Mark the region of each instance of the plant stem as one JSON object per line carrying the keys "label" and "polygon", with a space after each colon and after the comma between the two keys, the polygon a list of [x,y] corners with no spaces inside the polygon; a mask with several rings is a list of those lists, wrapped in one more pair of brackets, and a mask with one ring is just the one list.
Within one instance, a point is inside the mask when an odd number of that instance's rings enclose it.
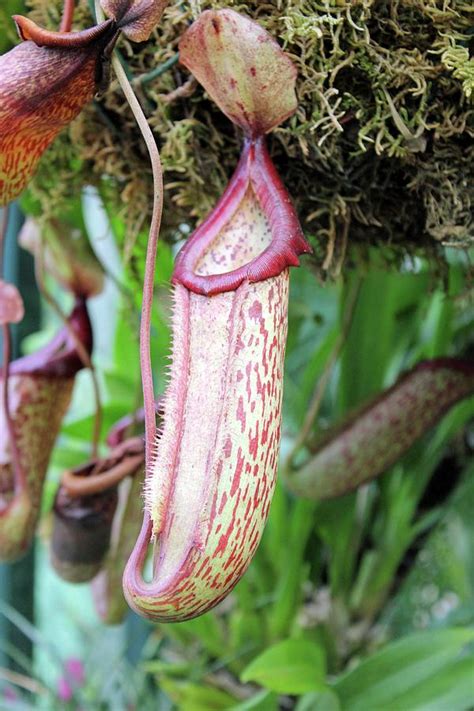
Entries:
{"label": "plant stem", "polygon": [[60,32],[66,33],[71,31],[74,12],[75,0],[64,0],[63,13],[59,29]]}
{"label": "plant stem", "polygon": [[159,65],[152,70],[135,78],[133,81],[133,85],[144,85],[151,82],[162,75],[171,68],[178,62],[179,58],[179,53],[177,53],[163,63],[164,64]]}
{"label": "plant stem", "polygon": [[[163,205],[163,176],[160,155],[153,134],[131,85],[119,60],[114,52],[112,59],[112,64],[118,80],[133,113],[147,147],[152,167],[154,196],[153,203],[153,210],[146,256],[140,331],[140,361],[144,406],[146,462],[150,461],[155,441],[156,422],[155,409],[155,402],[150,344],[151,334],[151,320],[154,291],[154,278],[156,262],[156,255]],[[96,14],[98,21],[102,21],[103,15],[99,2],[95,1]]]}
{"label": "plant stem", "polygon": [[151,332],[151,319],[153,302],[156,255],[163,205],[163,179],[161,161],[156,143],[151,130],[130,84],[118,59],[114,55],[112,62],[117,77],[137,121],[147,146],[152,166],[154,189],[153,211],[147,248],[140,332],[140,361],[142,376],[145,418],[146,457],[148,462],[154,443],[156,425],[155,408],[155,400],[150,346]]}

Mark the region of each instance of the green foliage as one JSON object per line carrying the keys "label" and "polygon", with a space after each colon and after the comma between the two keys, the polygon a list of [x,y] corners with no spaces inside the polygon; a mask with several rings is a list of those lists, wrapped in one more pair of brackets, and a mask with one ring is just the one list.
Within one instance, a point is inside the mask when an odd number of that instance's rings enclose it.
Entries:
{"label": "green foliage", "polygon": [[0,35],[0,54],[4,53],[16,43],[17,39],[17,33],[15,27],[10,19],[13,14],[21,14],[25,9],[25,4],[23,0],[4,0],[0,9],[0,27],[2,31]]}
{"label": "green foliage", "polygon": [[470,58],[468,48],[464,46],[454,44],[443,52],[441,59],[443,63],[448,69],[452,71],[454,77],[463,81],[463,90],[467,98],[470,98],[474,89],[474,59]]}
{"label": "green foliage", "polygon": [[378,653],[373,655],[332,685],[340,699],[342,708],[352,711],[365,711],[371,709],[382,709],[413,711],[450,709],[454,711],[468,709],[472,702],[472,675],[474,667],[474,630],[458,628],[423,633],[411,636],[391,644]]}
{"label": "green foliage", "polygon": [[[87,589],[71,591],[67,585],[56,583],[42,551],[37,563],[41,572],[37,586],[38,630],[15,620],[35,641],[37,663],[24,671],[49,690],[37,707],[54,708],[56,679],[66,656],[75,655],[84,659],[87,681],[76,697],[91,711],[109,709],[112,688],[115,710],[134,702],[141,708],[174,708],[195,711],[208,708],[277,710],[280,697],[299,696],[296,708],[332,711],[356,708],[372,697],[385,708],[465,709],[471,656],[457,655],[468,633],[452,625],[471,623],[474,588],[472,573],[472,463],[468,463],[460,436],[474,413],[472,398],[452,410],[435,430],[418,443],[392,470],[356,493],[319,505],[290,497],[280,479],[263,541],[247,574],[221,608],[190,622],[160,627],[143,648],[136,671],[123,657],[128,644],[126,626],[108,632],[98,625]],[[437,290],[428,264],[420,260],[384,272],[374,259],[374,269],[349,271],[345,281],[321,288],[307,269],[293,271],[286,371],[282,471],[307,414],[314,389],[336,355],[316,420],[296,453],[295,463],[317,439],[320,431],[398,377],[399,372],[425,357],[463,353],[472,341],[473,313],[465,308],[467,273],[462,255],[451,253],[445,287]],[[96,356],[104,402],[103,437],[109,424],[141,403],[137,343],[139,295],[137,286],[143,269],[143,254],[133,260],[137,279],[116,273],[122,285],[98,298],[92,314],[100,348]],[[83,373],[53,459],[44,505],[45,524],[61,467],[79,465],[89,454],[94,414],[88,373]],[[161,243],[154,316],[153,348],[156,382],[161,390],[169,345],[169,297],[167,284],[172,268],[171,248]],[[423,503],[434,472],[446,480],[446,452],[454,462],[459,482],[451,497]],[[105,324],[111,325],[114,341],[100,346]],[[111,239],[123,232],[123,224],[115,217]],[[448,682],[450,675],[458,681],[454,691]],[[91,244],[104,237],[90,232]]]}
{"label": "green foliage", "polygon": [[402,634],[412,630],[414,621],[416,626],[428,626],[439,627],[455,623],[471,624],[474,620],[472,601],[474,597],[474,558],[472,554],[472,540],[474,540],[474,524],[471,511],[474,504],[474,463],[467,467],[461,484],[446,507],[439,524],[433,529],[419,553],[395,600],[390,603],[384,613],[384,619],[392,633]]}
{"label": "green foliage", "polygon": [[300,638],[296,638],[280,642],[268,648],[248,665],[239,677],[244,682],[254,681],[269,690],[282,694],[301,694],[318,689],[324,684],[325,674],[325,662],[323,649],[313,642]]}
{"label": "green foliage", "polygon": [[209,687],[205,687],[195,684],[177,684],[168,679],[162,682],[162,688],[182,711],[223,711],[230,708],[234,701],[233,697],[225,692],[215,688]]}
{"label": "green foliage", "polygon": [[341,711],[341,705],[337,696],[334,692],[329,689],[320,692],[316,692],[302,696],[295,707],[296,711]]}

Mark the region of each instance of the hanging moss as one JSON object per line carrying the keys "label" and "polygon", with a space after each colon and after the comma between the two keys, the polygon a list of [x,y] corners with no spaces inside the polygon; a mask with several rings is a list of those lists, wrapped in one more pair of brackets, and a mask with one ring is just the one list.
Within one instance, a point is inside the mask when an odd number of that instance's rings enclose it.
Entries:
{"label": "hanging moss", "polygon": [[[179,225],[203,218],[222,190],[237,161],[240,141],[231,125],[198,86],[190,96],[176,97],[173,92],[190,78],[176,61],[177,41],[199,9],[229,7],[253,17],[277,37],[298,67],[298,112],[270,138],[271,153],[294,199],[305,230],[316,248],[316,262],[332,274],[340,272],[348,245],[377,246],[407,253],[439,253],[439,244],[467,247],[473,240],[473,106],[474,68],[469,54],[474,38],[472,5],[454,0],[363,0],[243,2],[195,2],[172,3],[151,40],[137,47],[121,40],[120,51],[161,147],[166,182],[164,236],[172,240]],[[136,238],[145,239],[144,228],[151,210],[151,174],[144,146],[116,82],[108,92],[89,107],[45,157],[32,189],[52,210],[69,191],[82,183],[107,183],[112,206],[126,221],[126,252],[131,255]],[[29,0],[33,19],[49,27],[58,27],[62,1]],[[80,0],[75,25],[84,27],[92,22],[88,0]],[[45,195],[52,169],[60,182],[53,196]]]}

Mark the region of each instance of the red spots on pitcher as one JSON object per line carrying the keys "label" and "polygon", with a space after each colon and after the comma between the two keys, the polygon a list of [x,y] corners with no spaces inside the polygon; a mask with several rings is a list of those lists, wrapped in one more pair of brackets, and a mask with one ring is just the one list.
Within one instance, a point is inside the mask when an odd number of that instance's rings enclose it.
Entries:
{"label": "red spots on pitcher", "polygon": [[261,322],[262,320],[262,305],[258,300],[254,301],[248,312],[250,318],[255,319]]}
{"label": "red spots on pitcher", "polygon": [[237,456],[237,461],[235,470],[230,491],[230,496],[233,497],[238,490],[240,485],[240,481],[244,463],[244,459],[242,455],[242,451],[240,447]]}
{"label": "red spots on pitcher", "polygon": [[241,426],[241,430],[242,434],[245,430],[246,420],[245,410],[244,408],[243,397],[240,397],[238,403],[237,411],[236,416],[237,420],[240,422]]}
{"label": "red spots on pitcher", "polygon": [[259,438],[259,422],[257,422],[255,428],[255,432],[252,437],[252,433],[249,433],[249,455],[255,460],[258,454]]}

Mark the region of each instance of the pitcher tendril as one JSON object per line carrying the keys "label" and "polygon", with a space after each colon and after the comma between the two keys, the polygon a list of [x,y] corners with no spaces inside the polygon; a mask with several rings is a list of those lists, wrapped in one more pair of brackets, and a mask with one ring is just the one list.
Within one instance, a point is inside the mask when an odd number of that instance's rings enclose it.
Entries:
{"label": "pitcher tendril", "polygon": [[[147,248],[140,331],[140,360],[145,416],[146,457],[149,462],[153,448],[156,428],[154,385],[150,346],[151,334],[151,325],[154,291],[154,280],[156,264],[156,253],[159,236],[163,206],[163,177],[161,161],[155,139],[137,98],[121,64],[115,54],[112,58],[112,65],[120,85],[133,113],[147,147],[153,172],[153,211]],[[99,0],[96,0],[96,11],[98,19],[103,16]]]}
{"label": "pitcher tendril", "polygon": [[64,0],[63,13],[60,26],[59,31],[66,33],[71,31],[74,13],[75,4],[75,0]]}

